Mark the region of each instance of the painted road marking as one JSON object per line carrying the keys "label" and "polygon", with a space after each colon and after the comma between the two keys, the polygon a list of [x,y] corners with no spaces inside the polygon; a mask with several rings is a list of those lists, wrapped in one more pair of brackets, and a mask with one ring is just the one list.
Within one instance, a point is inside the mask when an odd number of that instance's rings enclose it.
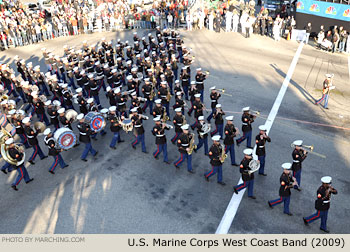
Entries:
{"label": "painted road marking", "polygon": [[[286,76],[284,80],[280,90],[276,98],[272,108],[264,125],[267,127],[267,134],[268,134],[272,126],[278,112],[280,106],[285,94],[299,58],[304,44],[305,43],[301,42],[292,61]],[[216,234],[227,234],[230,228],[239,206],[243,196],[246,189],[244,189],[237,194],[233,193],[233,195],[230,201],[222,219],[216,231]],[[255,154],[256,146],[255,144],[253,152],[254,153],[253,158],[257,160],[257,156]],[[239,184],[244,183],[241,178],[238,183]]]}

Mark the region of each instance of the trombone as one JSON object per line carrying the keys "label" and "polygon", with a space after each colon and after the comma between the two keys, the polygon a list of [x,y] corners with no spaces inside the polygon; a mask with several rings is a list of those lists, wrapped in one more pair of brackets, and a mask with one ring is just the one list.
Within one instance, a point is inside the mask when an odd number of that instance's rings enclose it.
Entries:
{"label": "trombone", "polygon": [[216,89],[220,94],[232,97],[232,94],[230,94],[224,93],[227,91],[224,89]]}
{"label": "trombone", "polygon": [[[303,145],[302,144],[301,149],[307,152],[317,156],[325,159],[326,157],[325,155],[312,151],[314,150],[314,146],[312,145]],[[291,147],[294,148],[295,148],[295,146],[292,142]]]}

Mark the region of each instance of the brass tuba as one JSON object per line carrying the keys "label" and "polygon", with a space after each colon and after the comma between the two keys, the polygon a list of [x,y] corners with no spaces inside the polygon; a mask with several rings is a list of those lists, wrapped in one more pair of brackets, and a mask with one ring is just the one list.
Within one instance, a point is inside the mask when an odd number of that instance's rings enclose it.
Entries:
{"label": "brass tuba", "polygon": [[0,143],[1,155],[6,162],[12,165],[19,166],[23,164],[25,160],[25,155],[24,151],[23,146],[19,145],[20,144],[15,144],[15,148],[21,153],[23,153],[23,156],[21,160],[19,161],[18,161],[10,156],[8,152],[8,146],[6,145],[5,144],[6,139],[11,138],[12,138],[11,134],[8,132],[3,128],[1,128],[0,135]]}
{"label": "brass tuba", "polygon": [[39,121],[34,123],[34,127],[35,131],[40,132],[38,133],[43,133],[45,131],[46,127],[46,125],[42,122]]}

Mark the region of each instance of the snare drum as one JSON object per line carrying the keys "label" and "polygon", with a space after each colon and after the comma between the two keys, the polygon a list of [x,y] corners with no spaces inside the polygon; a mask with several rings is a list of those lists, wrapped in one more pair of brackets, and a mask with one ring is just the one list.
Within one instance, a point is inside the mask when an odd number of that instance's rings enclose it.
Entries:
{"label": "snare drum", "polygon": [[58,147],[58,148],[66,150],[71,149],[75,145],[77,140],[75,135],[73,131],[68,128],[63,127],[65,128],[60,128],[56,130],[54,134],[54,138]]}
{"label": "snare drum", "polygon": [[100,113],[91,111],[92,112],[87,113],[84,118],[86,123],[89,124],[90,127],[92,131],[98,132],[102,130],[106,125],[106,122],[104,116],[101,114]]}
{"label": "snare drum", "polygon": [[131,119],[124,119],[121,123],[123,130],[127,133],[131,131],[132,131],[133,127],[133,124]]}

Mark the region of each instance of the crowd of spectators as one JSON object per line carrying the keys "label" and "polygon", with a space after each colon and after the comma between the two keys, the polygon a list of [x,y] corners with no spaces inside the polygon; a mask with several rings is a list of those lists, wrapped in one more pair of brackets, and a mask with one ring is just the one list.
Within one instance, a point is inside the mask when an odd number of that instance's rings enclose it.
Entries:
{"label": "crowd of spectators", "polygon": [[11,46],[14,47],[27,45],[63,36],[70,36],[85,33],[120,30],[123,29],[156,28],[156,26],[177,28],[180,21],[185,19],[188,0],[165,0],[151,1],[149,5],[145,5],[142,0],[140,5],[131,4],[126,0],[69,0],[51,1],[49,10],[44,8],[32,9],[22,3],[18,0],[11,0],[1,4],[0,21],[0,37],[2,49],[7,49]]}

